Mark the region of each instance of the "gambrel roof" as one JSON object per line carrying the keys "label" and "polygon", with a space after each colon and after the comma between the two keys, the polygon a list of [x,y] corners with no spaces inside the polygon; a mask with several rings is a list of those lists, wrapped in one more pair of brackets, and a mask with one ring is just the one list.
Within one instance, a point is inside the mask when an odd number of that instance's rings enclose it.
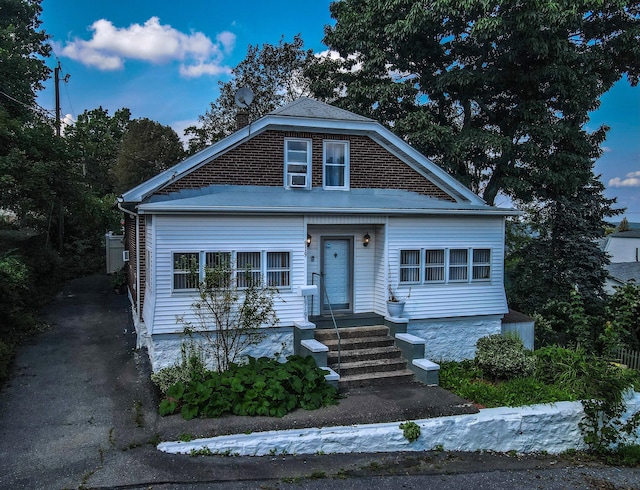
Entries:
{"label": "gambrel roof", "polygon": [[[368,137],[449,195],[456,202],[448,204],[450,208],[491,211],[495,212],[500,209],[488,205],[478,196],[460,183],[445,171],[375,120],[308,98],[302,97],[272,112],[243,128],[123,194],[119,201],[133,207],[145,202],[149,197],[189,174],[249,140],[257,135],[269,130],[334,134],[362,135]],[[444,204],[438,204],[436,199],[423,198],[416,209],[423,209],[427,207],[442,208]],[[144,207],[148,211],[158,208],[160,201],[168,207],[167,198],[154,198]],[[283,207],[287,207],[285,195],[291,195],[291,190],[283,188],[270,191],[259,189],[265,193],[282,193]],[[319,190],[312,189],[311,191],[296,191],[299,206],[301,192],[312,192],[317,199],[324,194]],[[171,193],[171,200],[193,199],[191,195]],[[362,194],[361,198],[368,194],[352,189],[348,192],[353,196]],[[416,204],[415,197],[409,197],[410,192],[406,192],[405,198]],[[513,214],[514,210],[501,209],[502,214]],[[201,196],[198,203],[203,204],[206,198]],[[211,206],[217,197],[210,197]],[[333,192],[333,199],[338,195]],[[175,202],[176,209],[180,206]]]}

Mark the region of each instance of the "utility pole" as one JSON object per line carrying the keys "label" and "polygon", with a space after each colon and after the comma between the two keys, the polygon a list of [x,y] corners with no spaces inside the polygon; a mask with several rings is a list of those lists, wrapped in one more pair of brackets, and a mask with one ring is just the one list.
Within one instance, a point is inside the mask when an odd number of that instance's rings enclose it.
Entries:
{"label": "utility pole", "polygon": [[57,65],[54,69],[55,98],[55,121],[56,134],[59,138],[61,134],[60,102],[60,95],[59,86],[61,65],[59,60]]}
{"label": "utility pole", "polygon": [[[61,67],[59,59],[57,65],[54,69],[55,100],[55,126],[56,134],[59,138],[61,135],[61,123],[60,92],[59,88]],[[58,206],[58,249],[62,253],[64,237],[64,207],[62,198],[60,196]],[[68,74],[63,77],[63,81],[66,83],[69,78]]]}

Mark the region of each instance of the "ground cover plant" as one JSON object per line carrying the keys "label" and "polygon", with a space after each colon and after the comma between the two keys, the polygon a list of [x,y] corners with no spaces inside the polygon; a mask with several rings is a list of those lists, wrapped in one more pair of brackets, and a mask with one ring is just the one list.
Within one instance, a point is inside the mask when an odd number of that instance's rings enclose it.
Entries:
{"label": "ground cover plant", "polygon": [[310,410],[337,403],[337,390],[326,382],[324,371],[317,367],[312,357],[289,356],[285,363],[273,358],[258,358],[248,357],[246,365],[232,363],[226,371],[220,372],[209,371],[199,376],[193,376],[188,383],[179,381],[168,388],[166,396],[160,403],[160,414],[164,416],[179,412],[187,421],[196,417],[217,417],[227,414],[250,416],[268,416],[281,417],[293,410],[299,408]]}

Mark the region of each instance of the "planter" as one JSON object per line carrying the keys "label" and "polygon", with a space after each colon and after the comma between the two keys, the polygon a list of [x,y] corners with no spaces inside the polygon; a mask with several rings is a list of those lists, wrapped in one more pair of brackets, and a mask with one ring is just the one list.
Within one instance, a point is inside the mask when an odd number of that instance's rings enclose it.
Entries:
{"label": "planter", "polygon": [[387,304],[388,311],[390,316],[393,317],[401,317],[404,309],[405,303],[404,301],[388,301]]}

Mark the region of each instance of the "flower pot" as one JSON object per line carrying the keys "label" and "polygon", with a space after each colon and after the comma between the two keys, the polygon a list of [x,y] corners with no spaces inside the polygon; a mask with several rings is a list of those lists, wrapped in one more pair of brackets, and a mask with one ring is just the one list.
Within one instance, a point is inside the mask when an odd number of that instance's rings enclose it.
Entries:
{"label": "flower pot", "polygon": [[392,317],[401,317],[404,309],[405,303],[404,301],[388,301],[387,304],[389,315]]}

